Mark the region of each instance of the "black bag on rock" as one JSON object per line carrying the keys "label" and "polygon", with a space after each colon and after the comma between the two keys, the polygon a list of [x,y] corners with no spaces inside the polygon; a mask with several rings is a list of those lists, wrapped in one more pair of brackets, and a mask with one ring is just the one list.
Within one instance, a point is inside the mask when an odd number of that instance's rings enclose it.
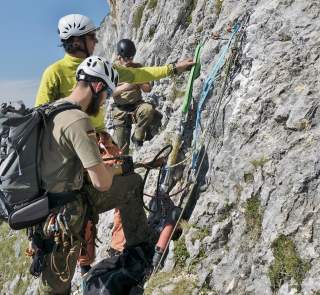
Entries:
{"label": "black bag on rock", "polygon": [[99,294],[110,295],[129,295],[133,288],[142,283],[145,277],[151,269],[151,256],[152,258],[151,247],[149,253],[147,253],[145,248],[139,246],[133,248],[125,249],[121,255],[104,259],[96,265],[83,277],[84,295],[95,295]]}

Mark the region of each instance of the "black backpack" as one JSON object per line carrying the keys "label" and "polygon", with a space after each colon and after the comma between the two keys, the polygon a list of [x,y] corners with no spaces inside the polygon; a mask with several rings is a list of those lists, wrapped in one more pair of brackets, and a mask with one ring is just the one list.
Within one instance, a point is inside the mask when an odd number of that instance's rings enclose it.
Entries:
{"label": "black backpack", "polygon": [[[140,292],[144,280],[147,275],[150,274],[151,268],[151,262],[150,258],[153,254],[153,247],[149,246],[149,253],[146,254],[144,247],[136,246],[137,247],[126,248],[121,255],[104,259],[91,268],[89,272],[83,277],[83,295],[90,295],[102,294],[107,295],[120,295],[143,294]],[[140,288],[137,288],[138,284]]]}
{"label": "black backpack", "polygon": [[49,104],[34,108],[29,109],[21,102],[15,103],[2,103],[0,106],[0,219],[8,221],[12,229],[19,229],[31,226],[38,223],[46,217],[44,212],[49,206],[47,198],[43,197],[43,191],[41,188],[41,179],[40,162],[42,135],[46,127],[46,123],[50,120],[57,114],[66,110],[80,108],[72,103]]}

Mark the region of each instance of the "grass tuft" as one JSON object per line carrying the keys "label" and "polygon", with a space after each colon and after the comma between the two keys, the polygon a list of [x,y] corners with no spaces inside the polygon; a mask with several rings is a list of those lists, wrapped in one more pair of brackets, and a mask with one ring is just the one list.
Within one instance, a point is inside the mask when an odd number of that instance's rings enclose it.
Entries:
{"label": "grass tuft", "polygon": [[147,7],[148,9],[152,9],[156,8],[158,2],[156,1],[158,0],[149,0]]}
{"label": "grass tuft", "polygon": [[139,5],[134,12],[133,17],[133,27],[137,29],[140,27],[143,14],[145,8],[145,4],[141,5]]}
{"label": "grass tuft", "polygon": [[223,0],[216,0],[215,5],[217,15],[219,16],[221,12],[223,3]]}
{"label": "grass tuft", "polygon": [[251,160],[250,162],[255,168],[256,169],[260,168],[259,167],[263,168],[263,166],[270,160],[265,156],[263,156],[257,159]]}
{"label": "grass tuft", "polygon": [[255,240],[259,239],[261,235],[262,220],[262,216],[260,200],[257,196],[253,196],[253,197],[247,200],[245,207],[245,218],[248,232],[251,238]]}
{"label": "grass tuft", "polygon": [[183,268],[184,268],[186,263],[186,261],[190,256],[186,246],[185,239],[185,237],[181,237],[180,239],[174,242],[174,252],[176,260],[176,266],[174,267]]}
{"label": "grass tuft", "polygon": [[275,260],[269,268],[268,274],[271,284],[272,290],[276,292],[281,286],[284,282],[289,280],[294,279],[297,284],[296,286],[299,292],[301,291],[301,284],[305,276],[305,274],[310,268],[310,263],[303,261],[299,256],[296,249],[294,242],[286,236],[282,234],[272,243],[272,247],[273,253]]}

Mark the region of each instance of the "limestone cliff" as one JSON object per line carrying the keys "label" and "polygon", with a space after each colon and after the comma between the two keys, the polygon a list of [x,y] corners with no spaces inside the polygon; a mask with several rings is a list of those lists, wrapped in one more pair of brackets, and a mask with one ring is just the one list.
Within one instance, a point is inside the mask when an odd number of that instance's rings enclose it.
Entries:
{"label": "limestone cliff", "polygon": [[[209,146],[202,186],[197,191],[189,225],[184,225],[184,232],[179,241],[171,245],[165,269],[169,274],[163,273],[153,278],[146,290],[148,294],[319,294],[320,290],[320,216],[319,177],[320,173],[319,140],[319,84],[320,6],[318,0],[223,0],[186,0],[182,1],[149,0],[140,1],[119,0],[110,2],[111,12],[102,25],[97,52],[110,58],[114,54],[116,42],[121,38],[131,38],[137,43],[137,60],[148,65],[160,65],[193,55],[196,45],[201,41],[204,45],[201,56],[202,69],[200,78],[196,81],[193,96],[197,102],[207,75],[215,63],[230,34],[227,30],[228,25],[248,12],[250,16],[236,74],[233,78],[223,99],[212,135],[214,144]],[[157,103],[159,109],[165,114],[163,131],[135,154],[138,159],[147,154],[151,157],[174,131],[180,119],[180,108],[187,75],[165,80],[155,83],[154,91],[147,97]],[[202,118],[203,127],[211,119],[212,111],[221,91],[221,78],[205,106]],[[151,179],[147,190],[152,191],[154,183]],[[184,146],[181,157],[189,150]],[[219,32],[220,39],[213,38]],[[107,221],[101,226],[108,227]]]}
{"label": "limestone cliff", "polygon": [[[237,50],[237,61],[236,67],[224,90],[225,67],[202,111],[202,126],[210,131],[205,143],[207,148],[200,183],[194,194],[192,205],[189,209],[189,223],[183,223],[183,233],[180,239],[170,245],[170,250],[164,269],[150,280],[146,287],[145,294],[302,294],[306,295],[320,294],[320,189],[319,185],[320,165],[319,147],[320,131],[319,97],[320,43],[320,5],[318,0],[169,0],[110,0],[111,11],[101,25],[96,53],[110,58],[114,57],[115,45],[120,38],[131,38],[137,43],[137,60],[147,65],[161,65],[192,56],[198,43],[204,44],[201,56],[201,75],[195,82],[193,95],[196,108],[206,78],[217,61],[230,35],[227,29],[246,13],[251,14],[241,45]],[[145,98],[153,101],[164,115],[162,131],[134,155],[135,159],[150,158],[173,137],[181,118],[181,107],[188,74],[156,81],[153,91]],[[26,274],[30,260],[21,258],[27,242],[18,241],[25,236],[22,232],[16,235],[1,224],[0,233],[2,240],[1,257],[3,261],[0,279],[0,294],[34,294],[38,282]],[[105,257],[110,239],[113,212],[100,216],[99,237],[103,242],[98,249],[99,258]],[[189,116],[190,124],[185,136],[179,159],[189,158],[194,116]],[[175,170],[176,192],[186,177],[190,163],[189,159]],[[146,192],[154,193],[156,176],[153,172],[146,186]],[[215,125],[208,124],[216,113]],[[181,194],[174,199],[178,203]]]}

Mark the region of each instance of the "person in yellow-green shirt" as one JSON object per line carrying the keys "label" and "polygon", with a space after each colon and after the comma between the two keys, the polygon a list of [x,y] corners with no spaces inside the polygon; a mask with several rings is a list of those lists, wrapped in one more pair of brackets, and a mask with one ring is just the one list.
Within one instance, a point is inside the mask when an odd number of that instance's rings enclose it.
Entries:
{"label": "person in yellow-green shirt", "polygon": [[[95,35],[96,27],[88,17],[78,14],[71,14],[63,17],[59,20],[58,27],[59,36],[66,53],[64,57],[48,67],[43,74],[38,91],[35,104],[37,106],[57,100],[69,96],[76,83],[76,69],[82,61],[93,53],[95,45],[98,42]],[[158,67],[151,67],[133,68],[114,65],[114,68],[118,71],[120,82],[137,83],[142,83],[160,79],[178,73],[188,70],[194,64],[192,59],[186,59],[175,64],[171,64]],[[97,132],[101,131],[105,129],[104,116],[105,118],[105,108],[101,107],[97,116],[91,116],[91,121]]]}

